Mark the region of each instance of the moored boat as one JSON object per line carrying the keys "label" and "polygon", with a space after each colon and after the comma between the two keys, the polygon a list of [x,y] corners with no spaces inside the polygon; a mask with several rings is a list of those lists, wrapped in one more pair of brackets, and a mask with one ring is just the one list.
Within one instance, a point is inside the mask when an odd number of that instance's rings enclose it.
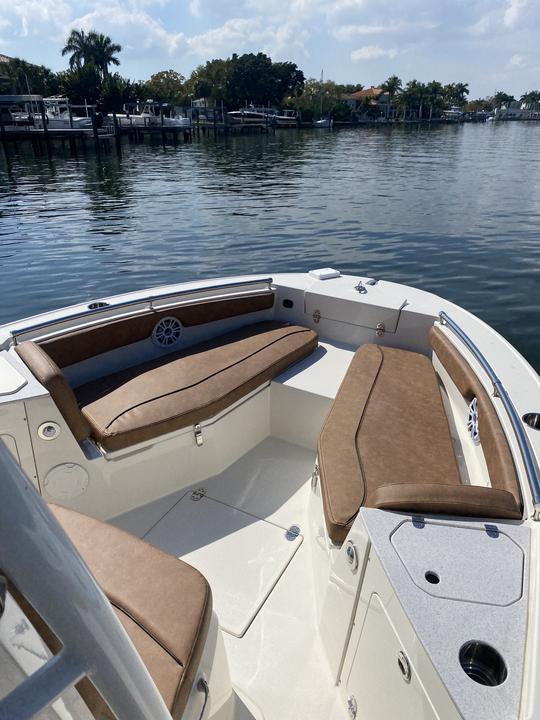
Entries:
{"label": "moored boat", "polygon": [[256,124],[259,125],[268,123],[268,115],[263,111],[251,108],[246,108],[227,112],[228,121],[232,124],[238,124],[245,125]]}
{"label": "moored boat", "polygon": [[47,710],[51,718],[235,719],[364,720],[514,720],[539,717],[540,567],[536,550],[540,536],[540,379],[523,357],[489,325],[449,301],[416,288],[324,268],[304,273],[242,276],[173,285],[94,300],[0,326],[0,571],[0,716],[16,720]]}
{"label": "moored boat", "polygon": [[173,116],[165,114],[170,111],[168,103],[159,103],[152,100],[148,100],[144,103],[136,103],[128,105],[124,105],[124,113],[116,115],[118,121],[121,126],[148,127],[165,126],[163,127],[191,128],[191,119],[186,116]]}
{"label": "moored boat", "polygon": [[285,109],[276,113],[273,117],[273,122],[276,127],[297,127],[299,123],[299,117],[297,111],[289,109]]}
{"label": "moored boat", "polygon": [[[92,127],[92,120],[89,114],[82,116],[78,116],[73,113],[69,100],[63,96],[52,96],[43,98],[47,127],[50,129],[67,129],[71,128],[78,129],[88,129]],[[37,128],[42,128],[43,122],[41,114],[38,112],[33,114],[34,124]]]}
{"label": "moored boat", "polygon": [[333,126],[333,120],[330,116],[326,118],[322,118],[314,122],[313,124],[315,128],[324,129],[331,129]]}

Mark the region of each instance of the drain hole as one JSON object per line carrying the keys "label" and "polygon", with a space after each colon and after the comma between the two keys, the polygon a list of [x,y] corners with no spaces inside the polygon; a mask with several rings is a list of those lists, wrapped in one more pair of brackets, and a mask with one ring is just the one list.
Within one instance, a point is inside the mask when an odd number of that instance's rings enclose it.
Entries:
{"label": "drain hole", "polygon": [[503,683],[506,679],[508,674],[506,665],[501,655],[492,647],[483,642],[471,641],[463,645],[460,651],[459,656],[460,663],[465,673],[474,681],[479,684],[487,686],[497,686]]}
{"label": "drain hole", "polygon": [[425,574],[425,578],[428,583],[433,584],[437,584],[440,582],[440,578],[438,574],[436,572],[432,571],[427,571]]}
{"label": "drain hole", "polygon": [[525,414],[522,418],[524,422],[532,428],[540,431],[540,413],[529,412]]}

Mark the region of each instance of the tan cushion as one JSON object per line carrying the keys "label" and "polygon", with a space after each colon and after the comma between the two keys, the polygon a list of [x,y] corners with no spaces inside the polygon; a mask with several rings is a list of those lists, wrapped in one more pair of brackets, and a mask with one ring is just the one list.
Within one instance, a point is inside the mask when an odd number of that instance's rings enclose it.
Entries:
{"label": "tan cushion", "polygon": [[[135,537],[110,525],[62,507],[51,505],[51,509],[81,555],[113,606],[151,675],[174,718],[180,718],[196,675],[208,631],[212,609],[211,591],[206,579],[194,568]],[[96,693],[90,691],[87,699],[95,712],[100,701]]]}
{"label": "tan cushion", "polygon": [[481,382],[468,363],[455,346],[439,327],[434,326],[430,329],[429,338],[433,349],[442,364],[464,398],[469,402],[473,397],[477,397],[478,409],[478,423],[480,440],[486,463],[492,488],[504,490],[512,494],[517,505],[522,509],[522,500],[520,487],[514,462],[505,434],[498,417],[495,408]]}
{"label": "tan cushion", "polygon": [[274,301],[274,292],[269,292],[259,295],[206,302],[201,302],[164,310],[157,310],[100,324],[74,331],[40,342],[41,346],[61,368],[144,339],[150,336],[155,325],[163,316],[176,316],[186,328],[232,317],[261,311],[272,308]]}
{"label": "tan cushion", "polygon": [[224,409],[317,348],[317,334],[313,331],[299,326],[273,322],[265,322],[223,335],[207,343],[184,350],[86,384],[74,390],[85,417],[91,425],[93,437],[107,450],[116,450],[182,428],[209,418]]}
{"label": "tan cushion", "polygon": [[35,377],[48,391],[77,441],[81,441],[90,435],[90,427],[80,410],[73,391],[62,372],[56,364],[40,346],[31,341],[25,341],[15,347],[17,353]]}
{"label": "tan cushion", "polygon": [[461,482],[436,374],[429,359],[417,353],[374,345],[363,345],[355,354],[330,411],[319,438],[318,449],[322,494],[326,523],[330,538],[336,543],[343,542],[361,506],[373,507],[377,488],[383,485],[415,483],[458,486]]}
{"label": "tan cushion", "polygon": [[413,513],[427,513],[466,516],[520,519],[522,514],[521,510],[512,494],[508,492],[487,487],[464,485],[457,486],[449,485],[414,483],[416,484],[397,484],[380,486],[373,492],[373,507]]}

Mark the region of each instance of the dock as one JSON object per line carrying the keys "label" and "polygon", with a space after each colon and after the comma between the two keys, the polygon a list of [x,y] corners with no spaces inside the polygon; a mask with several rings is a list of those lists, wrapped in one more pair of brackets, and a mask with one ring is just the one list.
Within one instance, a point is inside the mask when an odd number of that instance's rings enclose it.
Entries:
{"label": "dock", "polygon": [[[20,143],[30,143],[36,155],[53,155],[60,147],[64,154],[67,148],[72,155],[92,147],[97,153],[115,151],[121,156],[122,139],[126,138],[129,144],[136,144],[156,141],[166,144],[190,143],[196,138],[249,134],[266,134],[276,131],[268,117],[263,121],[241,118],[232,120],[223,107],[206,108],[202,109],[194,108],[189,110],[189,122],[177,125],[170,122],[162,113],[151,119],[113,113],[103,118],[93,113],[88,119],[90,127],[76,127],[78,119],[73,115],[69,106],[69,127],[52,127],[47,118],[42,96],[0,96],[0,142],[6,154]],[[17,104],[39,108],[31,122],[8,123],[1,110]]]}

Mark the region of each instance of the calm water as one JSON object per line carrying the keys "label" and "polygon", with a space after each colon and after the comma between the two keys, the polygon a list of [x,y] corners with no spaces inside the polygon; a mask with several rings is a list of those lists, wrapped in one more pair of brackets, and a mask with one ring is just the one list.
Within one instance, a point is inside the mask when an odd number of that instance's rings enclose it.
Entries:
{"label": "calm water", "polygon": [[540,366],[540,125],[508,123],[425,128],[359,129],[331,133],[320,131],[280,131],[272,136],[236,138],[171,147],[149,146],[125,147],[122,160],[110,153],[98,161],[94,155],[35,160],[28,149],[6,161],[0,150],[0,256],[2,264],[0,322],[95,297],[175,281],[248,272],[303,271],[313,267],[330,265],[346,271],[414,285],[438,293],[478,314],[510,340],[538,370]]}

